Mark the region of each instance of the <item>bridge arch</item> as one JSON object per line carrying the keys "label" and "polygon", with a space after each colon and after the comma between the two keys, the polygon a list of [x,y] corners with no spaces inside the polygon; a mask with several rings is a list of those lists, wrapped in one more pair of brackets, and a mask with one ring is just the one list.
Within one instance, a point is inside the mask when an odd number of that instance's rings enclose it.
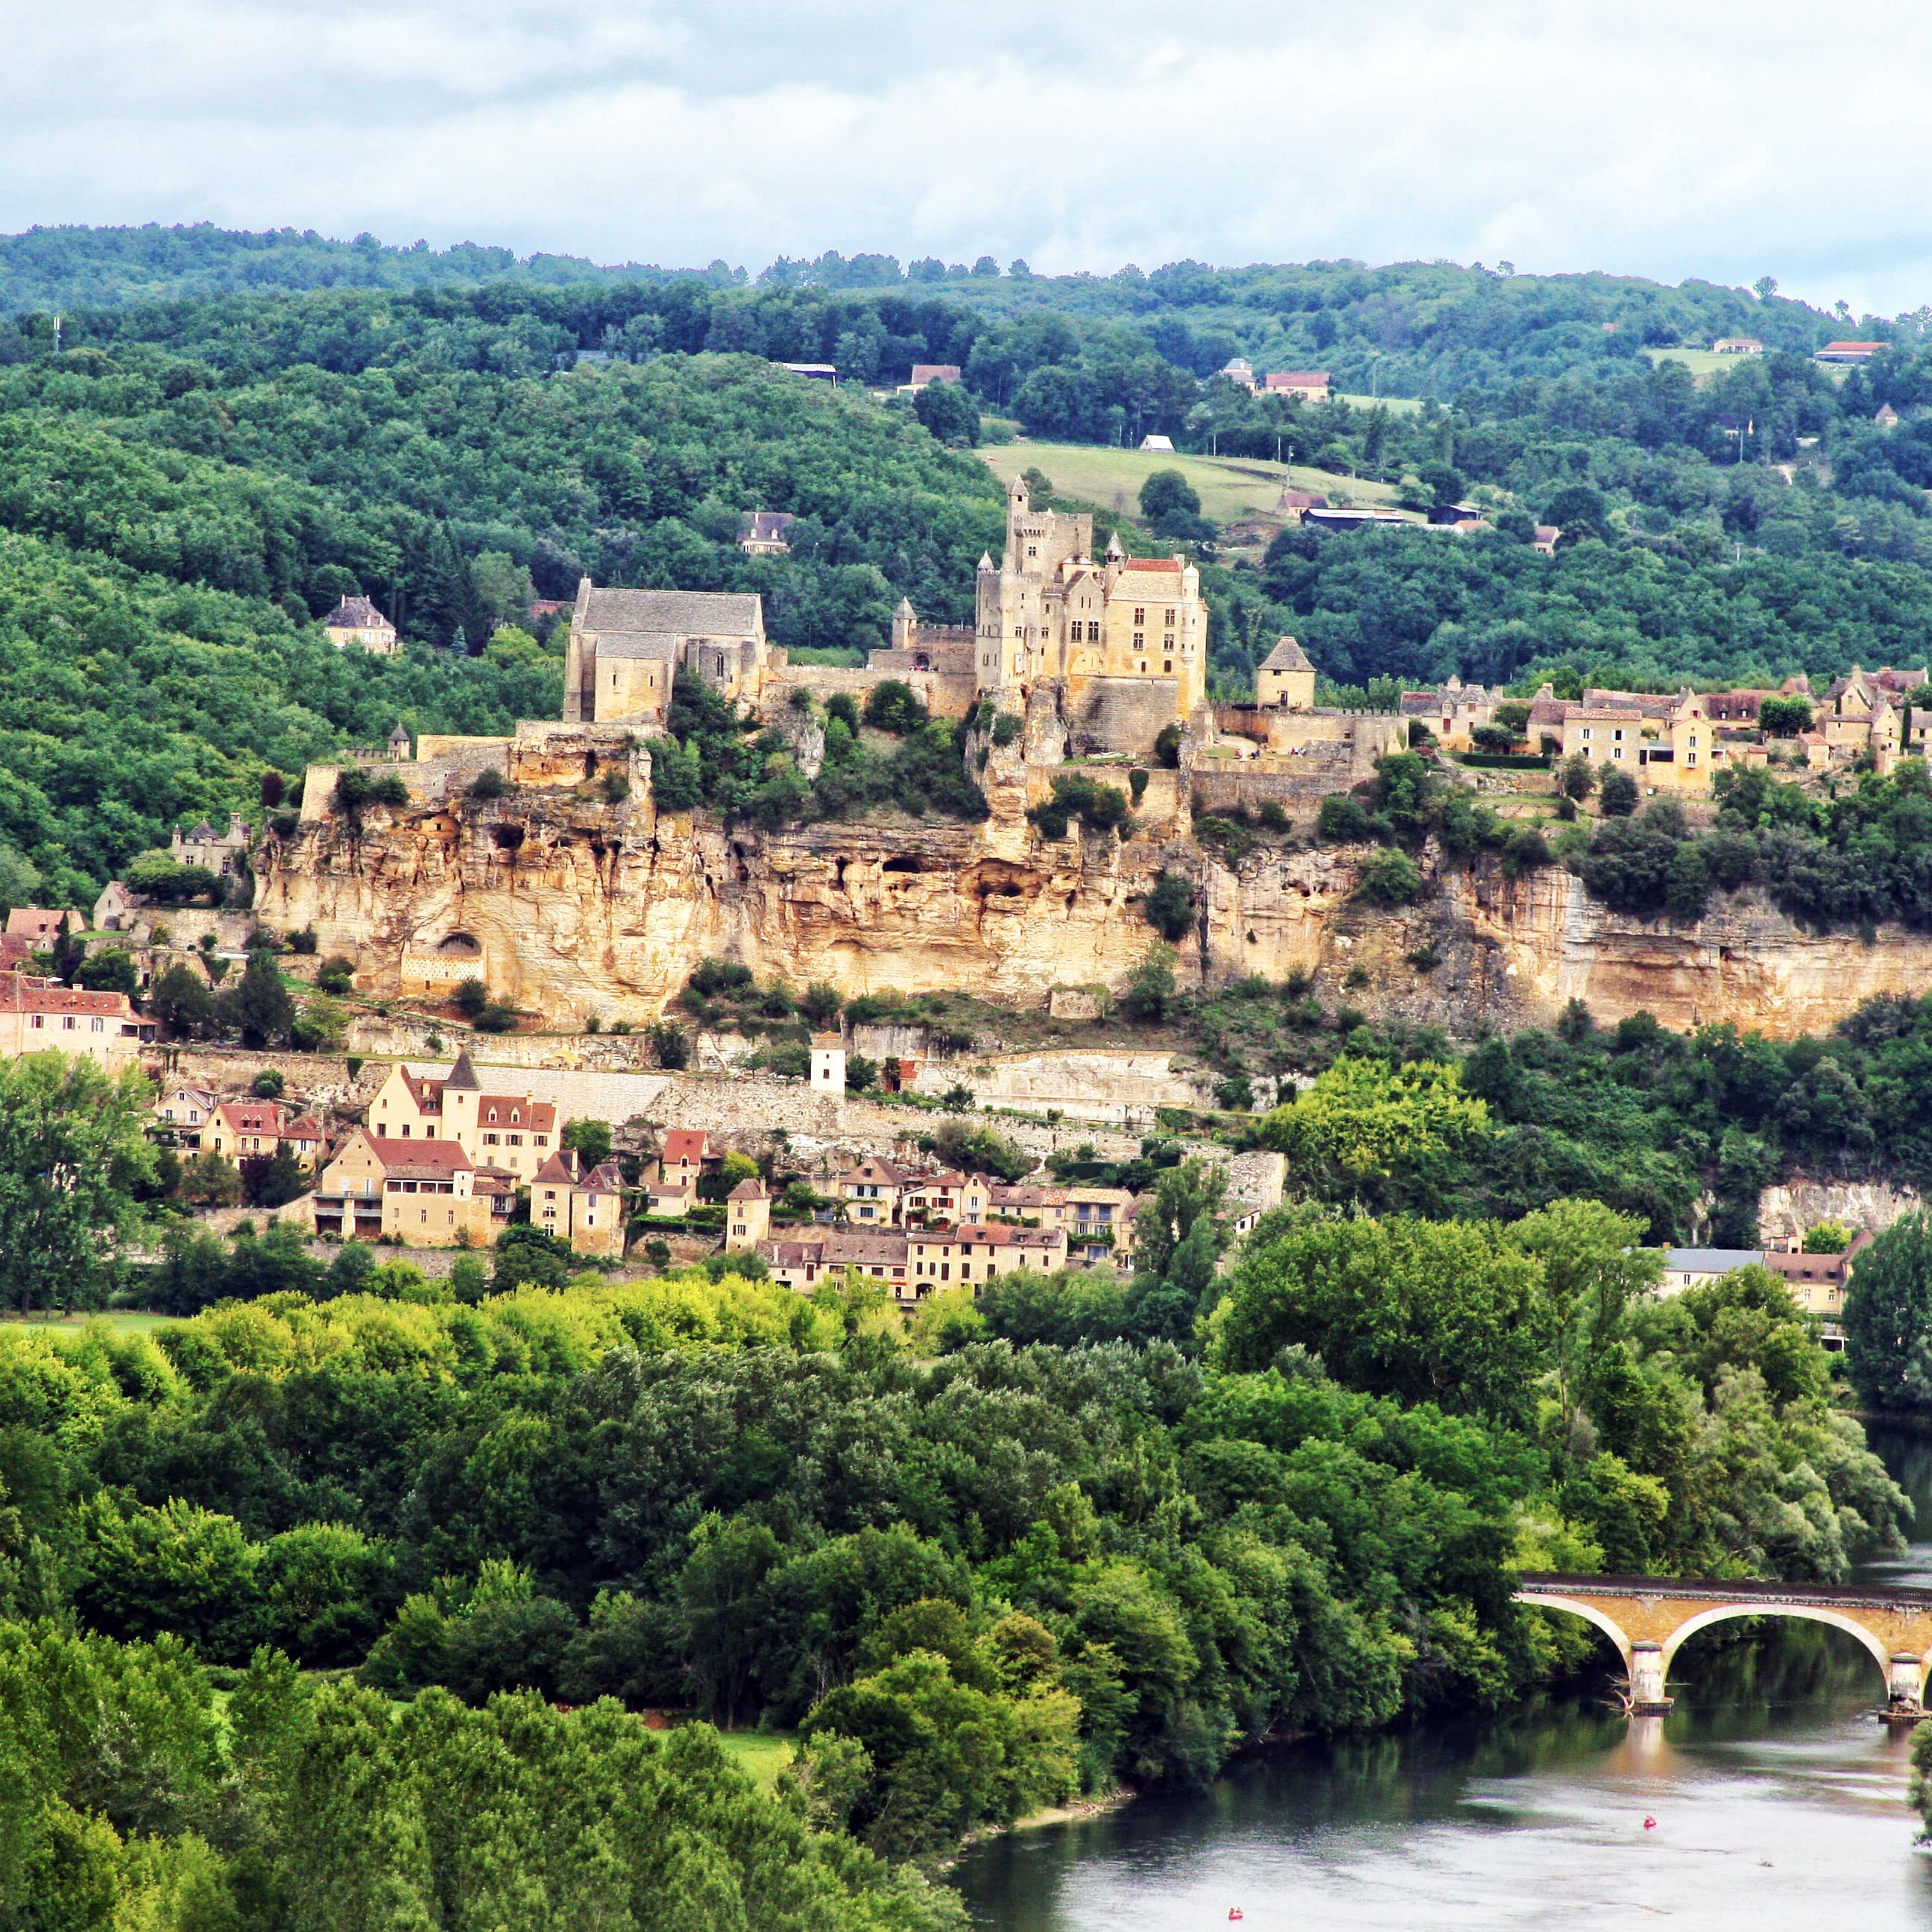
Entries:
{"label": "bridge arch", "polygon": [[1587,1600],[1540,1591],[1517,1592],[1517,1600],[1540,1608],[1564,1611],[1576,1616],[1594,1625],[1615,1645],[1628,1670],[1631,1663],[1632,1639],[1601,1607]]}
{"label": "bridge arch", "polygon": [[[1892,1681],[1893,1652],[1868,1627],[1852,1617],[1823,1606],[1799,1604],[1772,1604],[1744,1601],[1708,1608],[1688,1618],[1663,1640],[1662,1664],[1666,1678],[1677,1652],[1690,1636],[1723,1622],[1751,1616],[1772,1616],[1816,1622],[1843,1630],[1853,1637],[1874,1660],[1889,1688]],[[1919,1688],[1922,1691],[1926,1667],[1923,1658],[1919,1663]]]}

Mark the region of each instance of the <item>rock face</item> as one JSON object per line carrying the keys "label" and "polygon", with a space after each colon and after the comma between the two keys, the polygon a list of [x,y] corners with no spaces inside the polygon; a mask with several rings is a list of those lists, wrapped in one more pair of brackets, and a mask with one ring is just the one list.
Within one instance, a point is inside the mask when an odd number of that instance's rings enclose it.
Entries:
{"label": "rock face", "polygon": [[359,824],[325,816],[268,844],[260,864],[259,916],[277,927],[314,927],[322,953],[346,952],[370,991],[397,992],[406,948],[417,956],[460,934],[479,941],[492,992],[559,1025],[656,1016],[701,958],[726,956],[796,984],[824,980],[847,992],[962,990],[1021,1005],[1044,1004],[1054,987],[1121,986],[1154,938],[1142,914],[1147,894],[1162,869],[1193,881],[1199,920],[1180,949],[1183,980],[1314,972],[1324,998],[1468,1032],[1545,1022],[1575,998],[1604,1023],[1643,1009],[1674,1028],[1726,1022],[1781,1036],[1825,1030],[1875,994],[1918,992],[1932,982],[1932,942],[1888,928],[1869,945],[1850,935],[1807,936],[1754,892],[1714,899],[1708,916],[1691,928],[1610,914],[1554,866],[1510,880],[1492,860],[1466,870],[1423,854],[1429,895],[1400,911],[1375,910],[1353,898],[1360,851],[1264,845],[1230,869],[1192,841],[1184,806],[1149,798],[1126,845],[1106,833],[1046,842],[1025,821],[1022,788],[989,783],[994,811],[984,826],[896,818],[768,832],[654,812],[646,798],[608,804],[573,791],[520,788],[493,803],[364,808]]}

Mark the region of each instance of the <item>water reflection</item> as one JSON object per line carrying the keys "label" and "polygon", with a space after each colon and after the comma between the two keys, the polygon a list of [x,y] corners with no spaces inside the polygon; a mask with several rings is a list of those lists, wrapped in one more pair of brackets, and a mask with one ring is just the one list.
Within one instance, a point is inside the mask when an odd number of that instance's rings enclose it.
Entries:
{"label": "water reflection", "polygon": [[[1932,1860],[1912,1850],[1915,1820],[1904,1804],[1907,1747],[1868,1715],[1882,1693],[1880,1674],[1854,1640],[1822,1626],[1772,1622],[1761,1631],[1721,1624],[1687,1643],[1672,1670],[1678,1704],[1669,1718],[1626,1721],[1591,1696],[1541,1699],[1496,1720],[1297,1748],[1242,1767],[1206,1793],[1152,1798],[1101,1820],[1015,1836],[978,1849],[958,1874],[978,1924],[1002,1932],[1203,1932],[1240,1906],[1245,1930],[1406,1932],[1538,1926],[1619,1929],[1666,1917],[1681,1927],[1813,1932],[1855,1922],[1865,1932],[1932,1926]],[[1932,1549],[1912,1558],[1932,1578]],[[1932,1493],[1932,1452],[1921,1471]]]}

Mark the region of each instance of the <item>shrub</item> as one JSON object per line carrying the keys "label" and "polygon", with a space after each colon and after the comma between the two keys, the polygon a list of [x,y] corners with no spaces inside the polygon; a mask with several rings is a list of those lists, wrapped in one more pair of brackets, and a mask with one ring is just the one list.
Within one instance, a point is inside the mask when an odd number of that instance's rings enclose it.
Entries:
{"label": "shrub", "polygon": [[1596,771],[1590,760],[1577,753],[1564,759],[1558,771],[1558,783],[1563,794],[1580,804],[1588,797],[1596,783]]}
{"label": "shrub", "polygon": [[489,1004],[489,996],[486,985],[482,979],[472,975],[458,983],[451,996],[451,1004],[464,1016],[475,1022]]}
{"label": "shrub", "polygon": [[1003,712],[994,718],[992,732],[992,743],[996,746],[1002,748],[1010,746],[1019,737],[1024,728],[1024,720],[1019,715]]}
{"label": "shrub", "polygon": [[1376,838],[1377,830],[1374,820],[1361,801],[1348,795],[1332,795],[1322,800],[1317,817],[1317,831],[1322,838],[1336,843],[1367,842]]}
{"label": "shrub", "polygon": [[1182,735],[1179,724],[1171,723],[1162,728],[1155,739],[1154,751],[1156,764],[1168,769],[1178,769]]}
{"label": "shrub", "polygon": [[1143,906],[1144,917],[1168,941],[1177,940],[1191,928],[1194,915],[1194,892],[1191,884],[1184,876],[1162,870]]}
{"label": "shrub", "polygon": [[1371,854],[1361,868],[1355,888],[1355,896],[1376,903],[1391,906],[1407,905],[1422,896],[1425,888],[1423,877],[1412,860],[1400,850],[1386,848]]}
{"label": "shrub", "polygon": [[904,680],[890,678],[881,680],[869,693],[862,716],[866,724],[902,736],[923,728],[929,718],[926,704]]}
{"label": "shrub", "polygon": [[490,1034],[504,1034],[515,1030],[520,1016],[517,1009],[506,1004],[492,1002],[487,1004],[475,1016],[473,1023],[478,1030]]}
{"label": "shrub", "polygon": [[290,932],[286,942],[290,952],[298,956],[312,956],[317,952],[318,946],[316,936],[312,926]]}
{"label": "shrub", "polygon": [[466,788],[466,796],[471,803],[482,804],[503,797],[509,788],[504,773],[491,766],[479,772]]}
{"label": "shrub", "polygon": [[842,999],[835,988],[824,982],[812,982],[799,1002],[800,1010],[813,1026],[823,1030],[836,1023],[842,1009]]}
{"label": "shrub", "polygon": [[681,1070],[688,1065],[690,1052],[689,1038],[680,1028],[661,1020],[651,1024],[646,1032],[656,1063],[665,1070]]}
{"label": "shrub", "polygon": [[1640,791],[1635,779],[1627,771],[1613,766],[1603,773],[1598,788],[1599,809],[1605,816],[1627,817],[1635,811]]}
{"label": "shrub", "polygon": [[338,954],[328,956],[318,969],[315,982],[319,991],[332,996],[342,997],[353,990],[354,963],[349,957]]}
{"label": "shrub", "polygon": [[251,1086],[251,1092],[258,1100],[274,1100],[281,1098],[285,1090],[285,1081],[283,1075],[278,1069],[264,1069],[256,1076]]}
{"label": "shrub", "polygon": [[1176,956],[1172,947],[1158,941],[1153,943],[1131,976],[1120,1002],[1122,1012],[1132,1021],[1156,1024],[1165,1018],[1175,989],[1174,968]]}
{"label": "shrub", "polygon": [[687,989],[704,998],[746,994],[754,989],[755,979],[750,968],[739,962],[709,958],[700,962],[687,981]]}
{"label": "shrub", "polygon": [[1142,802],[1150,782],[1150,774],[1144,768],[1136,767],[1130,770],[1129,776],[1130,790],[1132,805],[1137,809]]}

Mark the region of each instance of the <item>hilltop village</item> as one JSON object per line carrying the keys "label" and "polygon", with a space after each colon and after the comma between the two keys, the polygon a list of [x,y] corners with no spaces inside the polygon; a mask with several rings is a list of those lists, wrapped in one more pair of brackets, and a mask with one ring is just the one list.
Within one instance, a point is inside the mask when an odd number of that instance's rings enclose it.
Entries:
{"label": "hilltop village", "polygon": [[[568,616],[562,713],[500,737],[411,735],[304,772],[298,808],[257,832],[239,816],[176,832],[167,864],[212,883],[226,910],[158,903],[140,872],[110,885],[91,914],[16,913],[0,1030],[16,1053],[50,1042],[161,1072],[155,1130],[191,1160],[284,1177],[273,1212],[312,1235],[437,1250],[488,1246],[521,1227],[614,1264],[632,1250],[754,1253],[773,1277],[802,1291],[854,1268],[911,1306],[938,1286],[1131,1261],[1138,1195],[1106,1178],[1156,1129],[1215,1103],[1209,1074],[1108,1035],[1103,1022],[1151,941],[1141,910],[1160,881],[1192,876],[1202,943],[1172,957],[1202,982],[1261,959],[1266,919],[1299,944],[1332,886],[1292,836],[1372,789],[1383,760],[1408,753],[1525,827],[1594,788],[1706,802],[1730,774],[1763,769],[1810,783],[1924,754],[1926,671],[1855,669],[1815,698],[1800,678],[1766,690],[1507,693],[1451,680],[1378,710],[1323,702],[1317,668],[1292,637],[1278,640],[1242,702],[1210,697],[1200,574],[1185,555],[1130,556],[1117,537],[1096,554],[1092,516],[1033,507],[1023,481],[1009,491],[1002,554],[979,560],[970,626],[930,625],[902,600],[890,640],[859,669],[794,662],[768,639],[758,596],[580,585]],[[759,847],[657,802],[652,766],[687,680],[816,778],[832,733],[891,703],[950,724],[988,801],[986,825],[944,829],[904,819],[770,835]],[[358,1004],[331,1076],[249,1088],[220,1051],[171,1046],[122,991],[78,989],[43,971],[50,946],[127,950],[145,986],[182,963],[254,962],[261,934],[298,933],[286,970]],[[650,1030],[704,974],[752,986],[746,957],[782,982],[823,982],[840,1026],[814,1034],[794,1066],[699,1029],[699,1066],[662,1060]],[[1094,1047],[1063,1030],[1049,1051],[869,1014],[872,994],[950,986],[1045,1009],[1054,1027],[1101,1028]],[[1006,1178],[960,1162],[892,1100],[1003,1112],[1018,1156]],[[1282,1198],[1281,1157],[1229,1153],[1207,1140],[1244,1226]],[[369,599],[348,598],[329,619],[339,648],[390,652],[396,634]],[[1245,824],[1289,835],[1276,874],[1216,859],[1214,842]],[[1324,938],[1353,986],[1370,955],[1334,920]],[[1112,783],[1118,836],[1095,842],[1076,821]],[[784,542],[754,518],[750,541]]]}

